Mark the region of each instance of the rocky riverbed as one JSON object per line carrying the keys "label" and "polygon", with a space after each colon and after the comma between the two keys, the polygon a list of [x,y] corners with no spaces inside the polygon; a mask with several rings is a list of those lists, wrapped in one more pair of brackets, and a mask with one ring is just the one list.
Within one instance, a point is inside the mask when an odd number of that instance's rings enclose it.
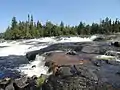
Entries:
{"label": "rocky riverbed", "polygon": [[[6,78],[1,79],[0,84],[1,90],[39,90],[40,88],[43,90],[120,90],[120,68],[119,70],[120,64],[120,50],[119,46],[120,46],[118,39],[119,37],[111,36],[113,37],[107,37],[103,36],[105,37],[96,38],[92,41],[80,42],[62,42],[50,44],[46,47],[39,50],[34,50],[26,53],[26,59],[23,63],[27,63],[29,61],[25,62],[27,60],[31,61],[32,64],[28,65],[34,70],[21,70],[26,74],[32,71],[31,75],[33,75],[34,71],[39,68],[43,68],[39,71],[38,69],[39,74],[34,73],[40,76],[33,76],[29,77],[28,75],[26,76],[23,74],[19,73],[20,75],[19,77],[13,78],[8,77],[10,78],[4,77]],[[42,60],[42,63],[38,64],[38,60]],[[37,62],[33,63],[36,59],[36,54],[37,56]],[[40,57],[44,57],[44,59],[42,58]],[[112,40],[113,38],[114,37],[114,40]],[[42,71],[45,70],[45,72]]]}

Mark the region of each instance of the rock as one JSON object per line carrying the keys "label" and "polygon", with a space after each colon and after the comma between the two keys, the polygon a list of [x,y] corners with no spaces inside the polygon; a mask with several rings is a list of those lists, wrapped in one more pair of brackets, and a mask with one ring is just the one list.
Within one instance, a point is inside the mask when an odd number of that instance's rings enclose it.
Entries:
{"label": "rock", "polygon": [[77,55],[77,52],[73,51],[69,51],[65,54],[72,55]]}
{"label": "rock", "polygon": [[[53,76],[50,76],[48,82],[44,83],[43,88],[42,86],[43,90],[89,90],[88,88],[92,87],[92,89],[91,90],[94,90],[95,83],[93,83],[93,82],[89,80],[84,78],[85,77],[80,77],[76,76],[78,77],[72,77],[74,76],[69,77],[61,78]],[[88,87],[89,86],[91,87]]]}
{"label": "rock", "polygon": [[37,78],[38,77],[34,76],[30,78],[29,78],[25,76],[17,79],[15,79],[15,83],[14,81],[13,85],[15,89],[16,90],[37,90],[37,81],[36,83]]}
{"label": "rock", "polygon": [[114,56],[118,58],[120,58],[120,52],[116,51],[108,51],[104,54],[110,56]]}
{"label": "rock", "polygon": [[71,71],[70,67],[61,67],[60,71],[60,75],[64,77],[70,76],[74,75],[71,73]]}
{"label": "rock", "polygon": [[103,36],[99,36],[97,37],[92,41],[104,41],[105,39],[105,37]]}
{"label": "rock", "polygon": [[36,74],[35,76],[34,74],[31,78],[34,80],[38,79],[37,78]]}
{"label": "rock", "polygon": [[[50,67],[53,66],[55,66],[51,69],[56,71],[51,75],[42,86],[43,90],[110,90],[108,89],[115,90],[119,90],[120,86],[118,83],[120,83],[119,74],[120,73],[117,73],[119,69],[119,62],[117,62],[113,56],[100,55],[100,48],[102,47],[102,49],[106,48],[106,50],[108,50],[105,45],[105,47],[104,47],[95,45],[96,49],[92,51],[89,48],[90,52],[88,53],[82,53],[82,54],[77,52],[77,54],[75,55],[71,55],[67,54],[64,52],[56,52],[51,54],[47,56],[45,60],[46,62],[46,66]],[[91,52],[94,55],[92,56],[90,56]],[[89,59],[85,58],[86,56],[90,58]],[[97,49],[98,51],[97,55],[96,53],[95,55]],[[94,44],[92,48],[93,49],[94,49]],[[92,57],[94,56],[97,57],[97,58]],[[85,46],[83,48],[87,46],[85,45]],[[110,49],[112,49],[111,46]],[[90,47],[87,45],[90,48],[91,46]],[[112,77],[114,78],[111,78]],[[114,88],[115,87],[117,88]]]}
{"label": "rock", "polygon": [[16,90],[13,85],[13,83],[10,83],[9,85],[5,87],[5,90]]}
{"label": "rock", "polygon": [[36,68],[36,65],[34,65],[30,68]]}
{"label": "rock", "polygon": [[6,78],[0,81],[0,87],[4,89],[5,89],[5,88],[11,81],[11,79],[10,78]]}
{"label": "rock", "polygon": [[[44,62],[45,62],[45,66],[47,66],[51,72],[53,72],[49,77],[44,75],[41,75],[41,77],[38,77],[34,76],[30,78],[29,76],[29,78],[25,76],[20,78],[15,79],[13,83],[4,83],[4,85],[5,85],[3,90],[6,88],[10,88],[14,90],[40,90],[42,86],[42,90],[120,90],[120,71],[119,73],[120,67],[120,62],[116,61],[115,58],[117,57],[113,56],[109,56],[103,55],[107,52],[105,51],[114,51],[112,50],[119,52],[120,50],[120,49],[112,46],[113,45],[108,45],[109,42],[104,42],[100,41],[102,42],[76,43],[71,43],[55,44],[43,49],[27,53],[26,56],[27,56],[29,60],[34,60],[37,53],[38,54],[43,54],[46,56]],[[53,52],[56,50],[60,50],[63,52]],[[71,50],[70,52],[66,53],[66,50]],[[114,53],[110,53],[110,55],[114,55]],[[34,65],[31,67],[33,68],[36,66]],[[6,81],[9,81],[9,79],[6,79]],[[0,83],[4,81],[2,80],[1,80]],[[46,55],[44,54],[47,52],[48,52]],[[37,87],[38,85],[39,87],[39,88]],[[12,88],[13,86],[14,88],[14,89]]]}
{"label": "rock", "polygon": [[115,73],[118,75],[120,75],[120,72]]}
{"label": "rock", "polygon": [[[52,51],[58,50],[65,51],[69,49],[71,49],[75,51],[80,51],[81,50],[83,46],[81,45],[80,47],[79,43],[61,43],[57,44],[54,44],[42,49],[34,51],[29,52],[26,54],[26,58],[29,60],[35,60],[35,58],[37,54],[41,54]],[[82,44],[82,43],[81,42],[81,44]]]}
{"label": "rock", "polygon": [[99,54],[100,52],[100,48],[97,46],[85,46],[84,48],[83,46],[82,52],[86,53],[90,53]]}
{"label": "rock", "polygon": [[[15,79],[7,78],[0,80],[0,90],[39,90],[39,88],[37,87],[37,83],[36,80],[37,82],[37,78],[38,77],[34,76],[30,78],[26,76],[23,76],[23,77]],[[43,75],[42,77],[44,77]]]}
{"label": "rock", "polygon": [[110,44],[116,47],[120,47],[120,42],[119,42],[115,41],[117,42],[113,42]]}
{"label": "rock", "polygon": [[15,83],[13,84],[16,88],[23,89],[29,87],[28,79],[29,78],[25,76],[17,79],[15,79]]}

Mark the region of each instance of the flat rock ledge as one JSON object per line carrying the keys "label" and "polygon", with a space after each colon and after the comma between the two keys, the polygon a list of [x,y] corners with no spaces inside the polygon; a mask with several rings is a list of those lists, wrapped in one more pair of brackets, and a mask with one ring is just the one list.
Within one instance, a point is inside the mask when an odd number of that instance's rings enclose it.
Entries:
{"label": "flat rock ledge", "polygon": [[89,56],[89,54],[75,54],[75,53],[72,55],[68,53],[67,55],[65,52],[53,52],[47,57],[46,58],[46,63],[45,65],[49,67],[49,72],[53,72],[53,73],[43,85],[43,90],[120,90],[120,71],[119,66],[120,68],[120,64],[118,61],[106,59],[101,60],[99,59],[97,60],[96,58],[92,57],[96,55]]}
{"label": "flat rock ledge", "polygon": [[[113,56],[120,58],[120,56],[119,51],[120,53],[119,43],[103,42],[88,42],[86,43],[71,43],[55,44],[43,49],[27,53],[26,56],[29,60],[34,60],[37,53],[38,54],[44,54],[45,56],[45,66],[49,67],[49,68],[48,72],[53,74],[48,76],[44,75],[41,75],[41,77],[38,77],[34,76],[30,78],[25,76],[21,76],[21,78],[13,79],[9,78],[5,78],[1,80],[0,81],[0,90],[120,90],[120,62],[116,60]],[[108,57],[102,56],[101,58],[101,55],[106,55],[104,54],[110,55],[112,55]],[[54,50],[61,50],[61,52],[57,52]]]}

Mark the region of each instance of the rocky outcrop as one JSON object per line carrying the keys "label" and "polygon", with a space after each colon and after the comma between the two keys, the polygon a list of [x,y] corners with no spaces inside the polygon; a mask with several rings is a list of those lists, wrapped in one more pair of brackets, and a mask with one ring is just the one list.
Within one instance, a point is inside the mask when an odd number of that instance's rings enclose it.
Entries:
{"label": "rocky outcrop", "polygon": [[[42,54],[46,53],[45,64],[45,66],[49,67],[49,72],[52,72],[53,74],[49,76],[47,80],[43,83],[42,88],[44,90],[120,90],[120,72],[119,68],[120,66],[120,62],[118,61],[120,57],[119,50],[120,52],[119,43],[115,42],[111,44],[111,42],[106,41],[101,41],[102,37],[97,40],[94,41],[96,42],[69,43],[65,43],[55,44],[47,47],[40,50],[35,51],[27,53],[26,57],[30,60],[35,59],[33,58],[37,55],[35,54]],[[53,52],[57,50],[61,50],[61,52]],[[105,55],[109,55],[110,56],[105,56]],[[100,40],[101,42],[97,42]]]}
{"label": "rocky outcrop", "polygon": [[37,78],[38,77],[34,76],[30,78],[26,76],[21,76],[21,78],[14,79],[8,78],[2,79],[0,82],[0,90],[38,90],[41,88],[37,86]]}
{"label": "rocky outcrop", "polygon": [[[34,60],[37,54],[44,55],[45,57],[45,66],[49,67],[49,71],[47,71],[53,73],[48,77],[42,77],[44,76],[38,77],[34,76],[31,78],[24,76],[21,77],[16,79],[12,79],[8,78],[0,80],[0,90],[40,90],[41,87],[42,89],[43,90],[120,90],[120,71],[119,66],[120,68],[120,62],[118,61],[120,57],[119,51],[120,51],[119,45],[120,44],[116,43],[111,44],[111,42],[103,42],[99,38],[99,40],[97,40],[94,41],[96,42],[67,43],[62,43],[51,45],[45,48],[27,53],[26,56],[29,60]],[[34,65],[30,68],[35,68],[36,66]],[[59,50],[62,52],[57,52],[55,51]],[[100,40],[102,42],[100,42],[97,42]],[[116,57],[117,55],[117,60],[115,59]],[[105,56],[105,55],[109,55],[110,56]],[[115,56],[115,58],[112,57]]]}
{"label": "rocky outcrop", "polygon": [[83,43],[60,43],[58,44],[54,44],[42,49],[30,52],[27,53],[26,56],[28,59],[29,60],[35,60],[36,55],[39,54],[43,54],[47,52],[58,50],[64,51],[68,51],[70,49],[76,51],[81,51],[82,47],[83,47],[82,44]]}
{"label": "rocky outcrop", "polygon": [[112,45],[116,47],[120,47],[120,42],[116,42],[118,41],[114,42],[111,42],[111,46]]}
{"label": "rocky outcrop", "polygon": [[42,86],[43,90],[119,90],[120,88],[120,77],[119,70],[120,64],[118,61],[107,59],[108,58],[104,59],[103,58],[99,59],[92,57],[86,58],[82,57],[83,55],[87,55],[85,54],[84,54],[81,56],[80,54],[72,55],[70,53],[70,55],[64,52],[53,52],[47,57],[46,58],[46,66],[47,66],[52,69],[50,70],[54,72],[53,73],[46,81]]}

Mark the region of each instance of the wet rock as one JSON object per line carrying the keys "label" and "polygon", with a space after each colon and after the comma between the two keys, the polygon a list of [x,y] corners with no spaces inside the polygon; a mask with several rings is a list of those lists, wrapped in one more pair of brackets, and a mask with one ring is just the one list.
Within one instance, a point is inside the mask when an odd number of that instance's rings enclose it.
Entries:
{"label": "wet rock", "polygon": [[70,67],[61,67],[60,72],[59,72],[61,76],[65,77],[69,76],[73,76],[72,75]]}
{"label": "wet rock", "polygon": [[119,58],[120,58],[120,52],[116,51],[108,51],[104,54],[107,55],[111,56],[115,56]]}
{"label": "wet rock", "polygon": [[65,54],[72,55],[77,55],[77,52],[73,51],[69,51]]}
{"label": "wet rock", "polygon": [[100,48],[97,46],[85,46],[84,48],[83,46],[82,52],[86,53],[90,53],[99,54],[100,52]]}
{"label": "wet rock", "polygon": [[120,42],[113,42],[110,44],[116,47],[120,47]]}
{"label": "wet rock", "polygon": [[17,88],[22,89],[27,88],[29,85],[28,81],[28,77],[25,76],[17,79],[15,79],[15,81],[14,86]]}
{"label": "wet rock", "polygon": [[5,78],[2,80],[0,80],[0,87],[4,89],[5,89],[5,88],[11,81],[11,79],[9,78]]}
{"label": "wet rock", "polygon": [[36,68],[36,65],[34,65],[30,68]]}
{"label": "wet rock", "polygon": [[[43,90],[89,90],[89,88],[91,88],[91,90],[94,90],[95,83],[83,77],[75,76],[68,77],[64,78],[54,77],[56,76],[50,76],[48,82],[44,83],[43,88],[42,86]],[[88,87],[89,85],[90,87]]]}
{"label": "wet rock", "polygon": [[120,75],[120,72],[115,73],[119,75]]}
{"label": "wet rock", "polygon": [[[101,39],[102,38],[98,38],[97,42],[98,41],[100,40],[101,42],[83,43],[71,43],[55,44],[43,49],[35,51],[30,52],[26,54],[26,57],[30,60],[34,60],[36,56],[36,54],[43,54],[47,52],[54,51],[51,53],[47,53],[46,55],[45,62],[45,66],[49,67],[49,71],[53,72],[53,74],[46,78],[48,79],[44,80],[46,79],[43,80],[44,77],[41,76],[40,78],[35,76],[31,77],[33,78],[21,77],[20,79],[16,79],[14,83],[13,84],[13,88],[14,86],[15,90],[36,90],[36,85],[38,85],[36,82],[38,79],[40,87],[42,87],[42,90],[120,90],[120,78],[119,71],[120,63],[118,62],[113,58],[111,59],[112,56],[105,58],[105,57],[97,59],[93,57],[104,55],[107,51],[115,50],[113,51],[120,51],[119,47],[118,49],[119,44],[117,43],[113,43],[113,46],[106,42],[102,42]],[[56,50],[60,50],[63,52],[53,52]],[[8,84],[4,87],[9,86],[9,85],[12,86],[12,84]],[[71,50],[70,52],[66,53],[67,50]],[[110,54],[111,55],[114,53]],[[34,65],[33,68],[35,67]]]}
{"label": "wet rock", "polygon": [[54,44],[47,47],[39,50],[33,51],[27,53],[26,56],[28,60],[35,60],[35,58],[37,54],[41,54],[52,51],[59,50],[65,51],[71,49],[75,51],[81,51],[81,50],[83,46],[78,44],[83,44],[81,43],[60,43],[58,44]]}
{"label": "wet rock", "polygon": [[34,80],[38,79],[37,78],[36,74],[35,76],[34,74],[31,78]]}
{"label": "wet rock", "polygon": [[101,65],[101,60],[95,60],[94,62],[93,60],[93,64],[98,67],[102,66]]}
{"label": "wet rock", "polygon": [[92,41],[103,41],[107,39],[103,36],[99,36]]}
{"label": "wet rock", "polygon": [[13,83],[11,83],[5,87],[5,90],[16,90],[13,85]]}
{"label": "wet rock", "polygon": [[[54,74],[50,76],[42,86],[43,90],[111,90],[119,90],[120,86],[118,83],[120,83],[119,74],[120,73],[116,73],[119,71],[119,62],[113,59],[116,59],[111,56],[107,56],[103,55],[105,57],[101,57],[100,55],[94,54],[96,51],[92,52],[94,57],[100,56],[100,57],[99,59],[93,57],[89,57],[90,56],[91,52],[88,52],[90,53],[82,53],[82,56],[81,53],[79,53],[76,55],[70,55],[63,52],[56,53],[56,52],[51,54],[50,56],[49,54],[47,58],[46,56],[46,65],[50,67],[50,66],[55,65],[52,69],[53,70],[55,70]],[[85,58],[86,56],[90,59]],[[88,56],[86,55],[88,54]],[[72,60],[72,64],[71,62]],[[98,50],[99,52],[99,49]]]}

